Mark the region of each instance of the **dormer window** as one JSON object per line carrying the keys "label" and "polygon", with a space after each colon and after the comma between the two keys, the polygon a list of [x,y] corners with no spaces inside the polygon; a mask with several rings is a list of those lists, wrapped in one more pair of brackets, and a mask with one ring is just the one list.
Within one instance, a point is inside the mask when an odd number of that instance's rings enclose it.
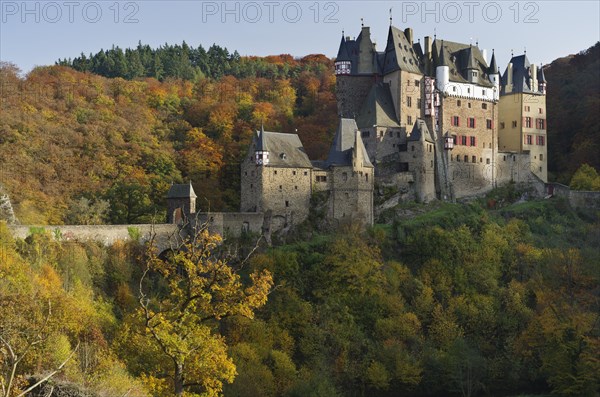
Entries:
{"label": "dormer window", "polygon": [[282,160],[286,160],[287,159],[287,155],[285,153],[281,153],[280,156],[280,157]]}

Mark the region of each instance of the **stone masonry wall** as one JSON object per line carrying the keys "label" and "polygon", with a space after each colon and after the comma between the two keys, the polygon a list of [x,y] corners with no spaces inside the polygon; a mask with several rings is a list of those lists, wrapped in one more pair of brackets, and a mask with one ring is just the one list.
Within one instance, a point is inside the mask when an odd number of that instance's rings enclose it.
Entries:
{"label": "stone masonry wall", "polygon": [[371,88],[375,81],[374,76],[348,76],[338,75],[336,78],[336,92],[338,107],[338,115],[339,115],[345,118],[355,118],[360,111],[363,104],[366,99]]}

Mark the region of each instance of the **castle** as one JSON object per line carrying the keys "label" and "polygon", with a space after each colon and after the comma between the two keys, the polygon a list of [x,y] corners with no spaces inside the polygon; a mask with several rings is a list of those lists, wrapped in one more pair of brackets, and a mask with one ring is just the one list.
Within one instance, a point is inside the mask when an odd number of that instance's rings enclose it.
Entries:
{"label": "castle", "polygon": [[[297,135],[261,130],[256,132],[247,154],[241,163],[241,213],[198,214],[200,218],[214,225],[217,232],[238,234],[240,230],[272,232],[299,224],[308,217],[312,197],[320,191],[325,198],[326,219],[332,223],[347,221],[373,225],[373,200],[375,185],[395,189],[403,199],[427,202],[435,199],[450,200],[480,194],[506,182],[547,182],[545,79],[543,70],[530,63],[525,55],[512,57],[502,76],[493,51],[489,61],[485,50],[472,45],[424,37],[424,45],[414,42],[412,29],[400,30],[390,25],[385,51],[378,51],[371,39],[369,27],[363,26],[357,38],[342,37],[335,65],[339,125],[326,161],[310,161]],[[195,213],[195,194],[191,185],[173,185],[169,193],[169,223],[176,223]]]}

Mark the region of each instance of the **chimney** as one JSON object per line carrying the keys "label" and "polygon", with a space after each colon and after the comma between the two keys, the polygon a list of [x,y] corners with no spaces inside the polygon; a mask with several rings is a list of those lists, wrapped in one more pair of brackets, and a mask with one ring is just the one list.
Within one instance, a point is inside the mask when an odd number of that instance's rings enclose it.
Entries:
{"label": "chimney", "polygon": [[532,78],[531,86],[531,90],[533,91],[537,91],[538,89],[537,73],[537,69],[536,65],[531,65],[531,80]]}
{"label": "chimney", "polygon": [[489,66],[490,62],[488,59],[487,54],[487,49],[483,49],[481,50],[483,58],[488,66]]}
{"label": "chimney", "polygon": [[426,57],[427,58],[431,58],[432,44],[431,37],[429,36],[425,36],[424,41],[424,53]]}
{"label": "chimney", "polygon": [[506,90],[508,92],[512,92],[513,80],[513,64],[511,63],[509,63],[507,67],[507,71]]}
{"label": "chimney", "polygon": [[404,33],[407,39],[412,46],[413,43],[413,32],[412,28],[406,28],[404,31]]}

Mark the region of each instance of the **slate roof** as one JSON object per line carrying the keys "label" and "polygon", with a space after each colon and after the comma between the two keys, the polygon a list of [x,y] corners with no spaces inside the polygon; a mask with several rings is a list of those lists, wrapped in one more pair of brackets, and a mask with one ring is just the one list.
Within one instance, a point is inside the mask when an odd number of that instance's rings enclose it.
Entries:
{"label": "slate roof", "polygon": [[[531,65],[526,55],[521,55],[512,58],[510,63],[512,63],[513,83],[512,93],[525,93],[540,94],[540,91],[533,91],[530,86],[531,69]],[[505,94],[505,87],[507,83],[507,69],[502,76],[501,81],[501,94]]]}
{"label": "slate roof", "polygon": [[350,57],[344,36],[342,34],[342,37],[339,50],[336,59],[336,61],[351,61]]}
{"label": "slate roof", "polygon": [[255,148],[261,147],[263,151],[269,151],[269,162],[267,166],[279,167],[302,168],[313,168],[310,161],[297,134],[291,134],[265,131],[262,128],[261,131],[257,131],[255,137]]}
{"label": "slate roof", "polygon": [[[328,168],[331,166],[352,166],[352,156],[358,128],[354,119],[341,118],[334,140],[327,159],[324,165]],[[363,159],[363,166],[369,167],[373,167],[370,161],[365,147],[361,138],[358,136],[358,149]]]}
{"label": "slate roof", "polygon": [[413,127],[413,129],[408,139],[410,141],[417,141],[424,140],[428,142],[433,143],[429,130],[425,121],[421,119],[417,119]]}
{"label": "slate roof", "polygon": [[[445,40],[441,41],[435,40],[432,49],[435,66],[440,66],[442,61],[446,63],[450,70],[449,80],[453,82],[464,83],[468,83],[467,75],[467,71],[473,69],[478,71],[478,78],[475,84],[486,87],[494,87],[488,77],[488,66],[486,61],[483,57],[482,53],[478,47],[467,44],[458,43]],[[441,48],[445,49],[441,57]]]}
{"label": "slate roof", "polygon": [[193,189],[191,182],[188,184],[172,184],[167,194],[167,198],[198,198]]}
{"label": "slate roof", "polygon": [[361,128],[369,128],[374,125],[388,127],[400,127],[396,114],[390,90],[389,84],[383,83],[378,83],[373,85],[356,119],[356,124]]}
{"label": "slate roof", "polygon": [[546,83],[546,81],[544,73],[544,69],[540,66],[538,73],[538,83]]}
{"label": "slate roof", "polygon": [[493,50],[489,68],[488,70],[488,74],[496,74],[499,72],[495,56],[495,54],[494,50]]}
{"label": "slate roof", "polygon": [[413,47],[414,45],[408,39],[402,30],[394,27],[390,26],[385,54],[385,58],[383,66],[383,74],[387,74],[399,70],[423,74],[421,59],[418,53]]}

